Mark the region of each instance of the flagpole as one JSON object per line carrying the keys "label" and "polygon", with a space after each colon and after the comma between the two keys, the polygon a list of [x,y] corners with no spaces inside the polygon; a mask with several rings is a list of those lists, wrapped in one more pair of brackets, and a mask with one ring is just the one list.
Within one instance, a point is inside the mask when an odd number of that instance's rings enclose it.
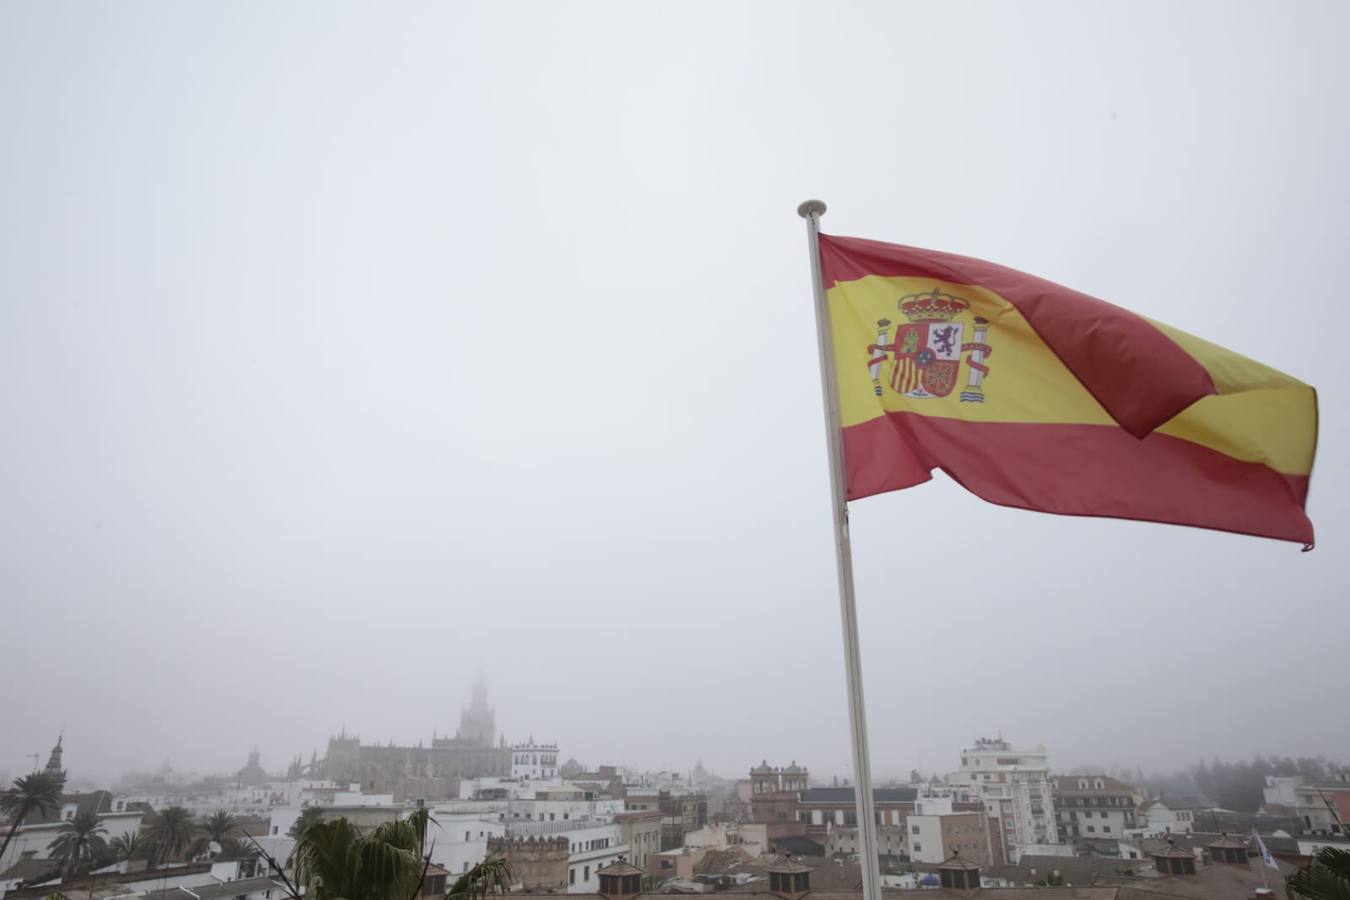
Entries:
{"label": "flagpole", "polygon": [[863,900],[881,900],[877,828],[871,779],[853,578],[837,381],[832,336],[819,253],[819,219],[827,206],[820,200],[808,200],[799,205],[796,212],[806,221],[813,290],[829,461],[837,570],[849,705],[855,798],[857,811],[857,845],[862,873]]}

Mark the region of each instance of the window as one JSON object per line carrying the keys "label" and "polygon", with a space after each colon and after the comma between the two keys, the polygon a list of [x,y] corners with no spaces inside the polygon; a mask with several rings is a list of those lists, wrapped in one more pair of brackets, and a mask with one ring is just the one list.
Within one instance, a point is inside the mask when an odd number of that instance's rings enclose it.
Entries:
{"label": "window", "polygon": [[1089,832],[1095,832],[1095,826],[1088,825],[1090,826],[1086,826],[1086,831]]}
{"label": "window", "polygon": [[575,874],[575,869],[571,868],[569,871],[569,884],[573,885],[576,883]]}
{"label": "window", "polygon": [[1102,831],[1105,833],[1109,833],[1111,832],[1111,828],[1108,824],[1107,826],[1103,826]]}
{"label": "window", "polygon": [[471,833],[470,831],[466,831],[464,841],[468,843],[471,839]]}
{"label": "window", "polygon": [[583,881],[589,881],[590,875],[590,866],[585,866],[583,870]]}
{"label": "window", "polygon": [[912,830],[912,834],[916,835],[920,834],[920,826],[916,824],[911,826]]}
{"label": "window", "polygon": [[922,852],[922,845],[917,842],[913,844],[913,852]]}

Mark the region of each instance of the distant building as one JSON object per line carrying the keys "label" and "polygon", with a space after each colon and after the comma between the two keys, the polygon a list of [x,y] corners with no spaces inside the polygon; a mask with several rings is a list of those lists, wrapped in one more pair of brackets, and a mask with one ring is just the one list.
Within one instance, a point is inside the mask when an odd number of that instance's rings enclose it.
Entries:
{"label": "distant building", "polygon": [[548,744],[536,742],[532,734],[527,742],[513,745],[511,749],[512,757],[511,777],[517,779],[525,779],[533,781],[543,781],[552,780],[559,777],[558,758],[558,747],[556,743]]}
{"label": "distant building", "polygon": [[685,833],[702,827],[708,823],[708,801],[706,795],[699,793],[676,794],[670,791],[661,791],[658,797],[658,807],[661,814],[662,838],[662,850],[682,846]]}
{"label": "distant building", "polygon": [[326,757],[316,764],[316,776],[343,783],[359,783],[364,791],[393,793],[397,799],[443,799],[457,796],[459,779],[481,776],[510,777],[513,767],[513,751],[495,733],[495,712],[486,702],[486,687],[481,677],[474,686],[471,705],[461,711],[460,725],[455,737],[433,737],[430,746],[364,745],[358,737],[343,733],[329,740]]}
{"label": "distant building", "polygon": [[646,870],[650,856],[661,851],[662,825],[662,816],[658,810],[616,813],[613,818],[620,827],[620,840],[628,849],[628,858],[631,863]]}
{"label": "distant building", "polygon": [[935,864],[943,863],[957,854],[963,859],[981,867],[989,867],[1002,858],[1001,854],[993,852],[987,814],[983,811],[956,812],[950,799],[942,798],[924,798],[916,801],[915,812],[907,817],[904,829],[908,843],[908,853],[913,862]]}
{"label": "distant building", "polygon": [[[857,825],[856,794],[854,787],[819,787],[806,789],[799,794],[796,818],[807,826],[807,835],[822,834],[831,826],[853,827]],[[901,826],[906,816],[913,813],[917,792],[914,788],[878,788],[873,790],[873,802],[879,825]]]}
{"label": "distant building", "polygon": [[1201,794],[1164,794],[1142,804],[1138,810],[1138,816],[1143,818],[1139,824],[1147,835],[1187,834],[1196,830],[1196,814],[1202,811],[1216,809],[1217,805]]}
{"label": "distant building", "polygon": [[[750,770],[750,789],[749,806],[750,820],[755,823],[777,825],[797,821],[799,795],[808,788],[809,773],[805,767],[798,766],[794,761],[787,767],[772,767],[765,761]],[[770,836],[775,837],[785,832],[785,829],[770,829]]]}
{"label": "distant building", "polygon": [[1058,843],[1058,831],[1054,823],[1053,784],[1049,776],[1048,754],[1044,747],[1028,750],[1014,749],[1006,740],[981,738],[975,741],[974,746],[961,752],[961,768],[947,777],[947,784],[967,789],[984,803],[987,813],[997,820],[1005,859],[1016,860],[1024,848]]}
{"label": "distant building", "polygon": [[1060,842],[1071,843],[1083,839],[1106,839],[1117,840],[1136,825],[1134,794],[1132,787],[1112,778],[1100,775],[1057,776],[1054,780],[1054,801],[1055,819]]}
{"label": "distant building", "polygon": [[255,786],[264,784],[271,780],[270,776],[263,770],[260,764],[260,755],[256,745],[248,756],[248,760],[244,768],[237,773],[236,779],[239,784],[247,786]]}
{"label": "distant building", "polygon": [[1346,836],[1344,825],[1350,823],[1350,770],[1336,770],[1328,780],[1316,783],[1300,782],[1295,789],[1296,813],[1302,821],[1305,830],[1320,835]]}

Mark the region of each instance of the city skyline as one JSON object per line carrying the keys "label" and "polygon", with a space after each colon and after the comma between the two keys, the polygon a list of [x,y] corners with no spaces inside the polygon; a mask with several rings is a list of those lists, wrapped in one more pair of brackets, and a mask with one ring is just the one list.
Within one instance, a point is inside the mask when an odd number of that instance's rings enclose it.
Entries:
{"label": "city skyline", "polygon": [[[1035,274],[1249,356],[1320,390],[1319,460],[1307,499],[1318,549],[1178,526],[1030,513],[982,502],[948,477],[849,505],[872,765],[878,774],[948,770],[975,733],[1048,747],[1052,764],[1171,770],[1199,758],[1350,753],[1350,721],[1331,692],[1350,631],[1343,547],[1350,545],[1350,423],[1338,284],[1350,283],[1350,122],[1337,113],[1350,72],[1346,3],[862,4],[531,4],[520,14],[494,4],[325,5],[15,2],[0,4],[0,99],[10,140],[0,143],[0,622],[0,769],[19,774],[64,729],[73,769],[107,777],[162,761],[228,772],[257,744],[276,766],[345,726],[371,740],[419,741],[453,727],[478,669],[490,677],[500,732],[550,737],[577,759],[738,772],[750,761],[793,755],[819,772],[849,772],[849,728],[810,269],[798,203],[824,199],[823,231],[958,253]],[[1001,376],[995,332],[988,388]]]}

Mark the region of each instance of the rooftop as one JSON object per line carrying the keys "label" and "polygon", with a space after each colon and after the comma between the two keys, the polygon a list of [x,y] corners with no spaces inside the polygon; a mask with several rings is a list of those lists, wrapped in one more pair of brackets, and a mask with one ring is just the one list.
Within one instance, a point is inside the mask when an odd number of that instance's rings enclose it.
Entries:
{"label": "rooftop", "polygon": [[1218,809],[1217,805],[1201,794],[1162,794],[1158,798],[1147,801],[1141,805],[1140,809],[1147,809],[1159,804],[1169,810],[1177,810]]}
{"label": "rooftop", "polygon": [[[853,787],[830,787],[828,788],[809,788],[800,793],[800,803],[855,803],[855,792]],[[892,788],[888,789],[873,789],[874,802],[910,802],[916,800],[917,792],[915,788]]]}
{"label": "rooftop", "polygon": [[280,883],[269,877],[248,878],[223,883],[188,887],[188,891],[202,900],[215,900],[215,898],[230,897],[251,893],[273,887],[283,887]]}
{"label": "rooftop", "polygon": [[[1091,775],[1069,775],[1053,777],[1055,794],[1063,795],[1094,794],[1107,793],[1132,793],[1133,787],[1109,776]],[[1080,782],[1087,780],[1087,788],[1080,787]],[[1099,788],[1093,786],[1099,782],[1103,785]]]}

